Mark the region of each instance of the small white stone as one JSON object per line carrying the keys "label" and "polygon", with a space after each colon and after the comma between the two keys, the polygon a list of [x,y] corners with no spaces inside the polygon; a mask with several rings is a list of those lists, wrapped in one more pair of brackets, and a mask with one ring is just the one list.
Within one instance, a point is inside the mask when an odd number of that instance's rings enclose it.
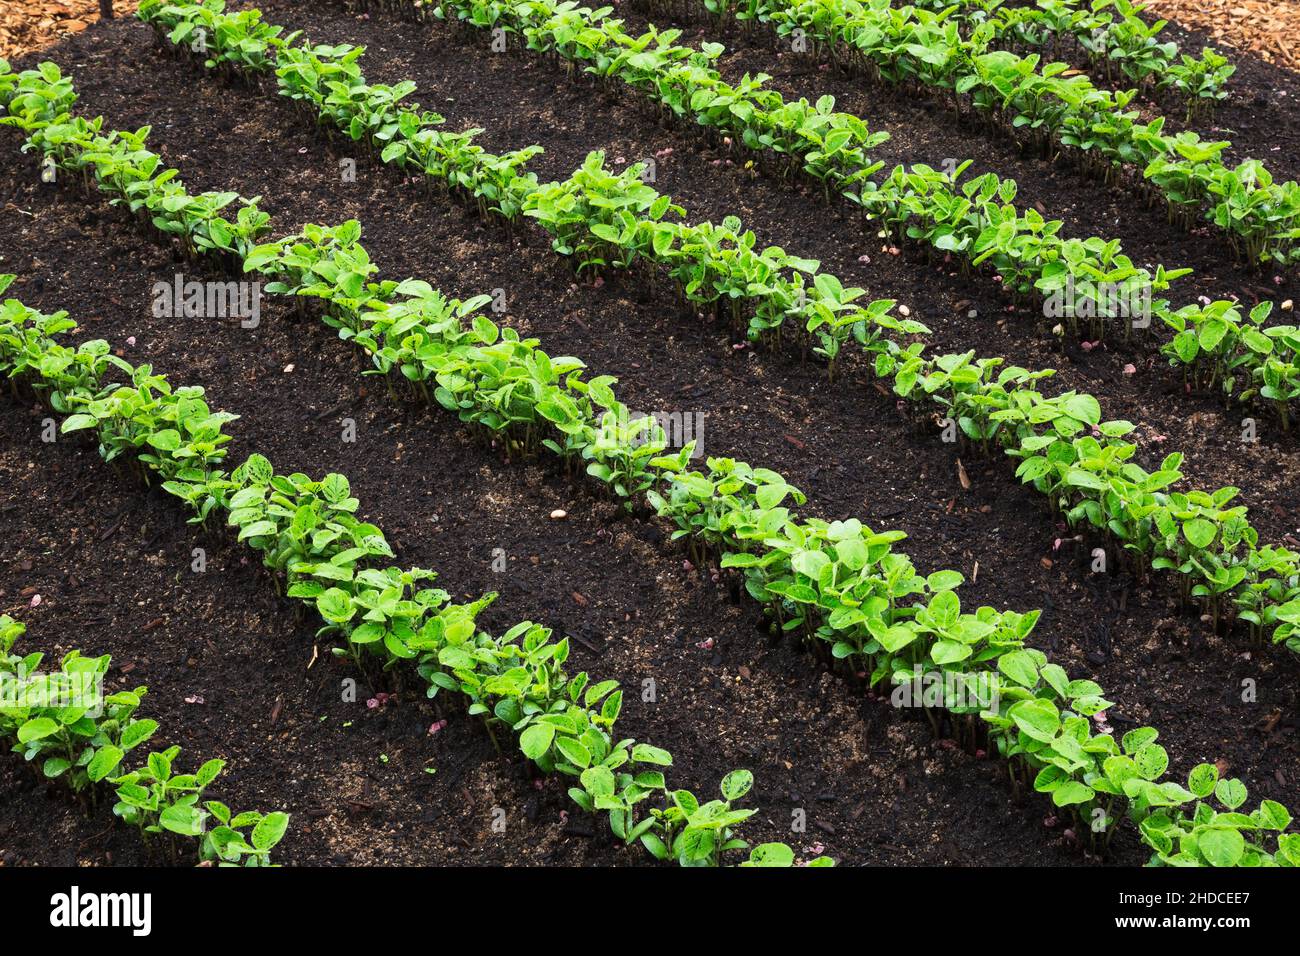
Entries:
{"label": "small white stone", "polygon": [[550,514],[550,518],[553,520],[561,520],[567,518],[567,512],[562,509],[555,509]]}

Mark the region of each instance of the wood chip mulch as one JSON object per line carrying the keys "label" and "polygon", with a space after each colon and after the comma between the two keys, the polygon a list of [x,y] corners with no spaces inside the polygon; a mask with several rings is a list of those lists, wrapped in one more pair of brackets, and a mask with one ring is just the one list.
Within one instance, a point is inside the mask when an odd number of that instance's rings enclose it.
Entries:
{"label": "wood chip mulch", "polygon": [[[92,23],[99,19],[100,0],[3,0],[0,4],[0,57],[12,58],[21,54],[41,50],[53,45],[66,36],[82,32]],[[132,15],[138,5],[137,0],[114,0],[113,9],[118,17]]]}
{"label": "wood chip mulch", "polygon": [[1292,0],[1148,0],[1148,11],[1190,29],[1203,31],[1215,40],[1232,45],[1238,49],[1252,51],[1266,61],[1300,71],[1300,4]]}

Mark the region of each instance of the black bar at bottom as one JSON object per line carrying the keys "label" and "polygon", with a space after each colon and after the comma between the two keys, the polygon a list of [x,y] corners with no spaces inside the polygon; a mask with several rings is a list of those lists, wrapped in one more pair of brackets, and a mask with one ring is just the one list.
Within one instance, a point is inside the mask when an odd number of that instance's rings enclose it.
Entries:
{"label": "black bar at bottom", "polygon": [[1158,935],[1163,932],[1200,933],[1221,940],[1252,930],[1284,931],[1293,921],[1297,885],[1285,870],[932,868],[838,868],[827,870],[680,870],[669,866],[629,869],[275,869],[237,872],[208,869],[0,869],[0,889],[11,932],[57,938],[71,933],[121,939],[193,940],[213,932],[231,938],[285,937],[301,943],[372,945],[398,927],[488,927],[514,919],[519,941],[580,916],[611,930],[625,922],[641,937],[653,926],[663,930],[665,943],[685,931],[696,949],[709,925],[731,946],[751,928],[764,933],[776,921],[799,933],[816,933],[827,918],[840,926],[889,927],[938,939],[992,932],[1057,931],[1082,941],[1100,933]]}

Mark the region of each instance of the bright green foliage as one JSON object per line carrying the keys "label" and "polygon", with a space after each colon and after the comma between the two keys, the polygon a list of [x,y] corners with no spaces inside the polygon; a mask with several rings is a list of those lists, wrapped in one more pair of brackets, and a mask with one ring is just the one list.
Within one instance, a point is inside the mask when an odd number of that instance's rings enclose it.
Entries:
{"label": "bright green foliage", "polygon": [[44,673],[40,669],[44,655],[38,652],[23,656],[12,653],[14,645],[26,628],[6,615],[0,617],[0,688],[3,692],[0,708],[0,738],[13,741],[13,749],[27,761],[37,763],[46,779],[63,778],[76,793],[111,776],[128,752],[150,738],[157,729],[157,721],[133,717],[147,689],[143,688],[104,695],[103,682],[110,663],[110,657],[85,658],[76,650],[65,655],[58,670]]}
{"label": "bright green foliage", "polygon": [[[732,829],[752,815],[756,811],[735,809],[732,804],[742,798],[752,787],[754,777],[748,771],[738,770],[727,775],[721,783],[722,798],[701,803],[690,791],[678,790],[671,793],[671,805],[661,811],[655,811],[655,817],[661,824],[663,836],[653,831],[641,835],[642,843],[659,859],[675,858],[683,865],[699,866],[715,864],[725,851],[749,848],[745,842],[734,837]],[[790,852],[780,844],[767,844],[755,849],[750,859],[751,865],[789,865]]]}
{"label": "bright green foliage", "polygon": [[1206,47],[1197,59],[1184,54],[1180,57],[1177,43],[1157,39],[1167,23],[1162,19],[1149,23],[1139,15],[1146,5],[1125,0],[1043,0],[1020,6],[1009,6],[1002,0],[965,0],[959,5],[943,0],[918,0],[914,6],[937,14],[954,7],[952,18],[957,20],[965,37],[1020,50],[1049,48],[1058,53],[1067,49],[1093,66],[1105,69],[1108,81],[1124,78],[1136,84],[1148,83],[1158,92],[1171,91],[1195,105],[1199,101],[1214,102],[1227,97],[1226,82],[1236,70],[1218,52]]}
{"label": "bright green foliage", "polygon": [[268,866],[270,850],[277,845],[286,833],[289,822],[288,815],[280,811],[264,814],[253,811],[233,814],[227,806],[217,801],[205,801],[204,807],[210,817],[201,848],[203,860],[215,862],[220,866]]}
{"label": "bright green foliage", "polygon": [[[263,23],[261,11],[253,9],[218,17],[196,17],[175,22],[167,38],[171,43],[188,47],[192,52],[203,57],[205,67],[219,70],[232,79],[242,77],[245,70],[260,70],[268,65],[268,43],[281,35],[282,28]],[[202,9],[217,14],[224,10],[224,3],[219,0],[203,0]],[[285,42],[291,42],[297,34],[291,34],[285,38]]]}
{"label": "bright green foliage", "polygon": [[[1300,866],[1300,835],[1285,832],[1293,820],[1286,808],[1276,801],[1265,800],[1250,814],[1237,810],[1247,799],[1246,787],[1237,779],[1222,779],[1214,764],[1200,764],[1189,773],[1187,789],[1173,783],[1155,785],[1141,773],[1141,758],[1151,745],[1147,745],[1131,759],[1123,758],[1113,767],[1126,793],[1151,810],[1141,824],[1144,839],[1157,850],[1152,862],[1177,866],[1195,865],[1221,867],[1275,865]],[[1271,854],[1265,844],[1265,834],[1276,833],[1277,851]]]}
{"label": "bright green foliage", "polygon": [[1245,402],[1257,396],[1271,403],[1277,411],[1285,429],[1289,429],[1293,404],[1300,395],[1300,333],[1294,325],[1265,325],[1273,310],[1273,302],[1261,302],[1245,315],[1232,303],[1220,301],[1204,307],[1191,306],[1161,317],[1176,334],[1161,350],[1169,359],[1171,365],[1183,365],[1189,380],[1198,387],[1221,390],[1227,398]]}
{"label": "bright green foliage", "polygon": [[[77,794],[97,784],[113,785],[117,799],[113,812],[148,837],[166,832],[199,840],[199,859],[230,863],[246,856],[245,865],[270,865],[270,852],[285,834],[289,818],[286,814],[244,813],[232,824],[235,828],[254,826],[251,846],[232,828],[233,837],[208,826],[212,805],[207,812],[198,806],[200,796],[226,766],[219,758],[205,762],[195,774],[173,774],[172,766],[181,748],[152,753],[138,770],[118,773],[129,753],[150,740],[159,728],[157,721],[134,716],[147,692],[145,687],[105,694],[103,685],[111,657],[85,658],[76,650],[65,655],[58,671],[40,672],[43,654],[15,655],[12,649],[26,628],[6,615],[0,615],[0,739],[13,742],[13,750],[38,766],[45,779],[62,779]],[[229,811],[217,803],[226,816],[214,814],[223,825],[231,822]],[[255,825],[270,819],[259,836]],[[0,288],[7,283],[8,276],[0,276]]]}

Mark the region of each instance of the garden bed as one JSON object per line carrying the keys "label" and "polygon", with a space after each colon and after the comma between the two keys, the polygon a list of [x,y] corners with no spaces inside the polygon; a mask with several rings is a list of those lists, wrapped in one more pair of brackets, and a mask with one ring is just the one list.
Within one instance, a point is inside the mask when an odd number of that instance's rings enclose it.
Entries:
{"label": "garden bed", "polygon": [[[769,632],[759,610],[686,559],[658,520],[627,516],[546,461],[513,464],[446,413],[395,402],[335,335],[271,297],[255,331],[226,320],[154,318],[153,284],[192,269],[106,204],[42,180],[30,155],[0,173],[1,270],[19,276],[9,294],[40,310],[67,309],[86,331],[182,383],[203,384],[212,406],[238,413],[231,460],[259,451],[285,471],[346,473],[368,519],[384,528],[403,563],[439,569],[441,585],[459,599],[501,591],[484,619],[498,631],[529,618],[573,636],[576,665],[623,683],[625,733],[672,750],[683,785],[705,794],[736,765],[756,774],[750,841],[786,840],[804,857],[824,851],[843,864],[1077,864],[1086,858],[1040,796],[1012,795],[1001,762],[971,756]],[[1091,539],[1077,542],[999,458],[963,457],[908,422],[858,359],[834,382],[796,352],[755,348],[634,275],[579,279],[539,233],[500,226],[378,164],[361,150],[325,142],[282,98],[213,79],[162,51],[147,27],[129,19],[102,23],[43,52],[75,78],[83,115],[103,114],[114,129],[152,126],[151,144],[195,191],[228,189],[261,199],[281,234],[308,222],[362,221],[366,245],[386,275],[419,277],[457,297],[503,288],[509,306],[503,322],[617,380],[629,407],[704,411],[704,451],[776,469],[808,494],[807,514],[902,529],[917,568],[961,570],[966,604],[1044,610],[1031,641],[1072,673],[1105,686],[1115,728],[1156,725],[1178,773],[1214,761],[1258,796],[1292,803],[1299,774],[1295,661],[1217,634],[1179,601],[1168,577],[1089,574]],[[227,756],[231,799],[289,810],[297,826],[276,857],[285,863],[639,863],[569,804],[560,780],[534,778],[510,748],[498,755],[473,718],[428,704],[415,682],[385,679],[344,703],[340,687],[353,673],[333,659],[237,544],[186,526],[174,500],[113,469],[73,437],[41,442],[42,409],[6,402],[0,509],[10,548],[0,565],[0,608],[21,611],[31,647],[113,654],[119,680],[149,683],[152,712],[187,751]],[[1215,396],[1192,394],[1149,344],[1061,345],[1030,309],[1010,310],[995,286],[864,233],[858,219],[801,183],[746,168],[746,157],[527,53],[494,53],[462,28],[269,0],[258,9],[320,42],[365,44],[371,82],[415,81],[418,102],[445,115],[451,129],[484,126],[483,146],[499,151],[539,142],[546,151],[530,165],[542,179],[565,177],[594,148],[618,165],[657,156],[657,185],[699,221],[737,215],[767,243],[819,261],[846,281],[906,304],[942,350],[974,349],[1032,368],[1057,367],[1060,386],[1092,392],[1110,417],[1134,420],[1144,465],[1180,449],[1197,486],[1237,485],[1263,540],[1297,546],[1296,440],[1260,415],[1261,443],[1243,454],[1240,419]],[[774,52],[766,35],[710,26],[704,34],[727,44],[723,75],[767,71],[786,95],[835,94],[838,107],[894,134],[877,152],[886,165],[966,157],[1019,183],[1019,205],[1044,208],[1074,233],[1117,235],[1136,261],[1194,267],[1176,295],[1287,299],[1297,288],[1293,272],[1254,274],[1229,266],[1214,235],[1172,231],[1162,212],[953,120],[949,113]],[[4,762],[0,837],[7,863],[142,863],[139,840],[114,828],[106,804],[86,812],[14,760]],[[1243,55],[1231,100],[1214,115],[1241,153],[1263,157],[1280,179],[1296,177],[1300,82]],[[1114,841],[1107,862],[1137,865],[1148,853],[1130,833]],[[206,548],[209,570],[191,574],[192,547]],[[340,177],[340,159],[356,159],[356,183]],[[21,137],[5,129],[0,144],[15,157]],[[807,832],[789,832],[797,809],[806,811]],[[1243,681],[1254,682],[1257,702],[1242,704]],[[341,440],[345,418],[356,422],[356,442]],[[495,548],[505,549],[507,571],[493,570]],[[637,691],[652,678],[655,703]],[[395,697],[367,708],[378,689]]]}

